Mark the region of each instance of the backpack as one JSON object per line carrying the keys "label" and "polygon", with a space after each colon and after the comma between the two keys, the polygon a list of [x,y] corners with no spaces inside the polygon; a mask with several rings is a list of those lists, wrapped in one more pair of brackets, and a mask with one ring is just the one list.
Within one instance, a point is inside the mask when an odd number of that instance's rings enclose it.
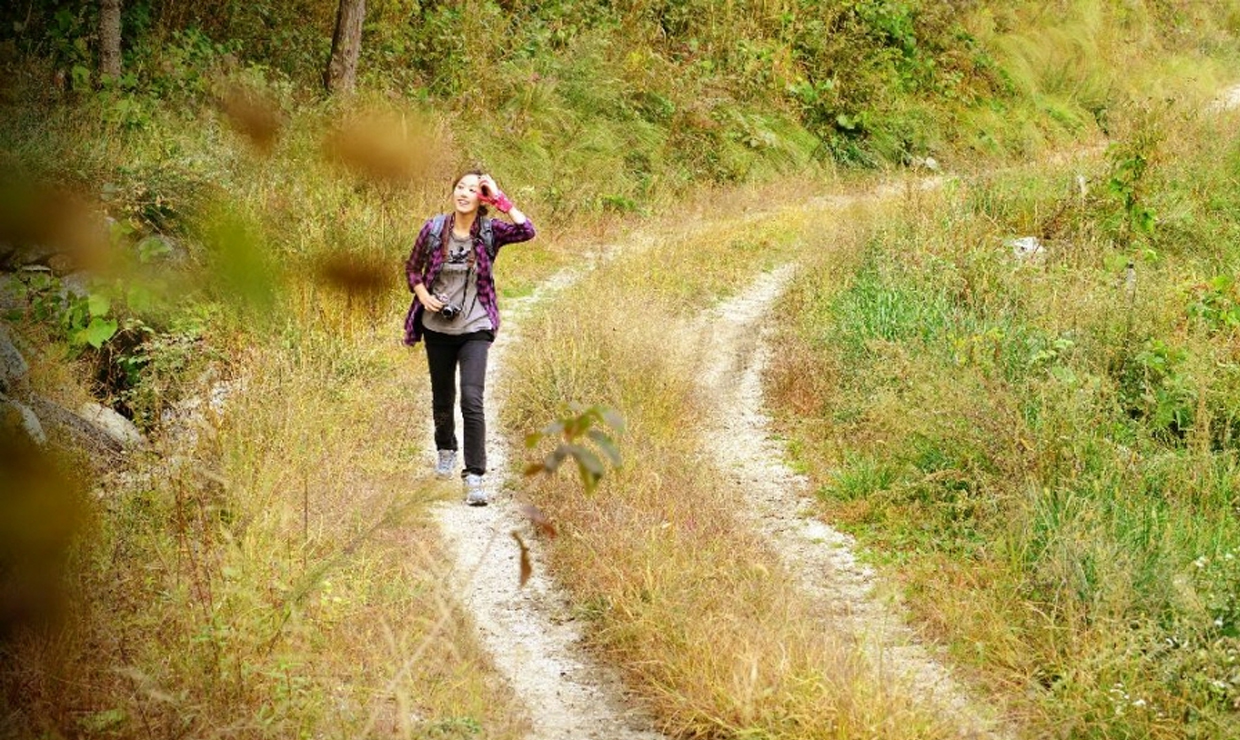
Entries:
{"label": "backpack", "polygon": [[[488,256],[493,260],[495,256],[493,228],[491,219],[482,216],[479,231]],[[427,235],[432,244],[442,240],[442,232],[447,219],[447,214],[439,213],[432,219],[431,228]]]}

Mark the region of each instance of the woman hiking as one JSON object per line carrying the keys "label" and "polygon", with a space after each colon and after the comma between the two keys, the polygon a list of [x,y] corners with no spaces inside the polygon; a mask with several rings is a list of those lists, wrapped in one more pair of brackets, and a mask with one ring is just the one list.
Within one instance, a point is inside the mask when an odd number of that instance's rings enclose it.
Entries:
{"label": "woman hiking", "polygon": [[[454,416],[457,372],[460,378],[460,404],[464,427],[464,465],[462,472],[466,504],[477,506],[487,505],[484,394],[488,352],[500,325],[492,265],[503,245],[531,240],[536,232],[526,215],[517,209],[489,175],[474,169],[456,179],[452,193],[452,211],[432,217],[422,226],[406,264],[407,282],[415,297],[405,319],[405,344],[411,346],[424,341],[432,391],[432,411],[437,452],[436,475],[448,479],[456,469],[458,445]],[[488,204],[508,216],[511,222],[486,217]]]}

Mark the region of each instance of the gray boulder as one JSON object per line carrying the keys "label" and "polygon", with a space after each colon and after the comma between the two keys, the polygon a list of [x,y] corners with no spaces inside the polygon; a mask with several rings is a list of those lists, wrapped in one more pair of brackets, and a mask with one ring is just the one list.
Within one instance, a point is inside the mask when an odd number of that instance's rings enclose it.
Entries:
{"label": "gray boulder", "polygon": [[41,421],[51,441],[59,446],[84,452],[96,468],[105,469],[114,463],[124,451],[123,446],[102,430],[73,412],[47,399],[34,395],[29,401],[31,407]]}
{"label": "gray boulder", "polygon": [[5,396],[0,395],[0,433],[9,434],[15,433],[24,436],[40,446],[47,445],[47,437],[39,419],[32,409]]}
{"label": "gray boulder", "polygon": [[133,247],[140,261],[147,263],[165,262],[177,265],[184,264],[188,259],[188,250],[180,241],[170,236],[159,234],[153,234],[142,239]]}
{"label": "gray boulder", "polygon": [[8,253],[4,255],[4,263],[15,268],[37,265],[46,265],[48,260],[57,254],[61,253],[61,249],[49,245],[33,243],[10,247]]}
{"label": "gray boulder", "polygon": [[78,411],[79,416],[93,425],[124,449],[130,449],[141,448],[147,446],[147,441],[138,428],[129,420],[112,409],[93,402],[86,402]]}
{"label": "gray boulder", "polygon": [[60,293],[63,298],[88,298],[90,295],[90,282],[92,277],[89,273],[83,272],[76,272],[66,275],[61,278],[61,286]]}
{"label": "gray boulder", "polygon": [[19,350],[15,347],[7,330],[4,326],[0,324],[0,390],[9,388],[17,381],[24,377],[29,370],[29,366]]}
{"label": "gray boulder", "polygon": [[10,312],[23,312],[26,308],[26,303],[24,286],[19,278],[12,274],[0,274],[0,314],[6,314]]}

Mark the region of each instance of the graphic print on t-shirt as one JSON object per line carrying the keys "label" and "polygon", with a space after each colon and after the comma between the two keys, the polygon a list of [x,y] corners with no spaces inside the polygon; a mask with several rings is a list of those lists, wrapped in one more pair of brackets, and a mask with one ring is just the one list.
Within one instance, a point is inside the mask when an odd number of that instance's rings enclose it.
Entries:
{"label": "graphic print on t-shirt", "polygon": [[468,236],[462,238],[449,231],[448,249],[443,265],[432,286],[432,292],[446,303],[460,307],[464,315],[448,320],[438,313],[428,313],[423,320],[425,328],[443,333],[456,334],[493,329],[484,307],[477,300],[476,275],[473,270],[475,258],[472,252],[472,238]]}
{"label": "graphic print on t-shirt", "polygon": [[470,240],[468,237],[464,238],[459,238],[453,233],[449,235],[448,255],[445,265],[463,265],[467,264],[467,257],[469,252]]}

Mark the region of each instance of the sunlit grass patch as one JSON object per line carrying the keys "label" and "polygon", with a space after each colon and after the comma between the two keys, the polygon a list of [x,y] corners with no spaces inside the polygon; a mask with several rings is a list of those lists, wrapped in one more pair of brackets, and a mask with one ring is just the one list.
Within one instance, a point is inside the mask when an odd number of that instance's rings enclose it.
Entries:
{"label": "sunlit grass patch", "polygon": [[176,454],[141,456],[99,490],[90,525],[74,551],[74,617],[55,641],[25,634],[6,645],[6,679],[22,678],[30,727],[80,727],[84,731],[186,733],[207,737],[268,737],[318,733],[417,738],[439,728],[470,728],[494,737],[521,737],[526,729],[512,694],[493,680],[488,662],[473,642],[470,622],[453,600],[425,510],[447,494],[430,476],[417,398],[428,396],[424,366],[399,344],[398,334],[337,292],[308,283],[289,290],[268,323],[249,327],[258,344],[240,347],[201,381],[184,380],[184,395],[223,399],[198,406],[201,419],[163,429],[194,428],[194,437],[156,439],[157,449],[174,448]]}

